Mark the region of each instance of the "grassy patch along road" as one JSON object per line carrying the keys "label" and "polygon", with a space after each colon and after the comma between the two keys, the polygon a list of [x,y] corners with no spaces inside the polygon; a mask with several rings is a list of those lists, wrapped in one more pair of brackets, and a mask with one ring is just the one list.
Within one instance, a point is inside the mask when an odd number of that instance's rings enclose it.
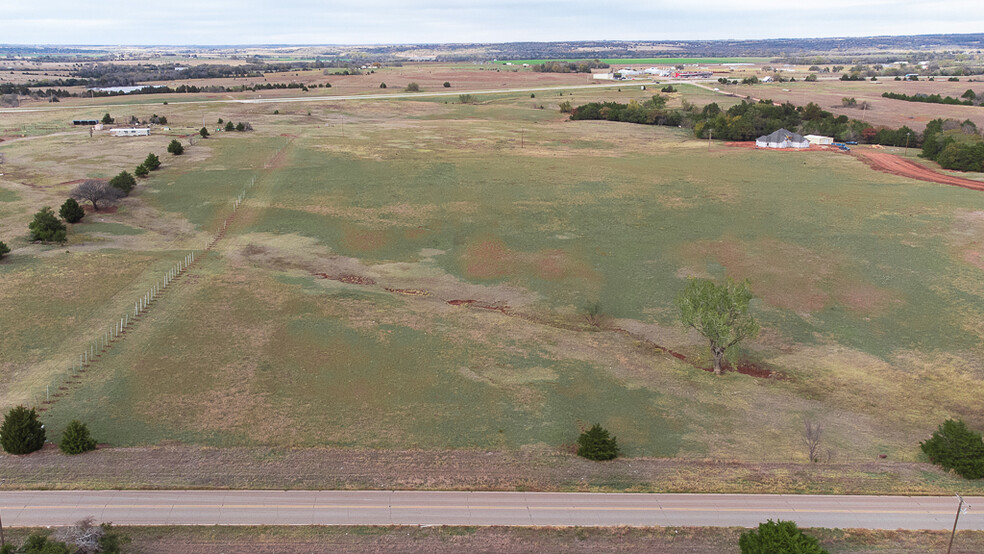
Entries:
{"label": "grassy patch along road", "polygon": [[721,461],[662,458],[633,458],[597,463],[551,450],[497,451],[461,450],[365,450],[330,448],[205,448],[186,446],[103,448],[82,456],[66,457],[51,444],[42,451],[25,457],[2,456],[6,489],[229,489],[324,490],[328,489],[632,492],[943,495],[956,493],[984,495],[984,482],[965,480],[928,464],[887,461],[812,464]]}
{"label": "grassy patch along road", "polygon": [[[679,553],[736,551],[742,528],[656,527],[562,527],[386,526],[132,526],[122,531],[132,539],[131,549],[146,554],[185,552],[212,554],[245,551],[262,554],[306,553],[324,551],[344,553],[425,551],[439,554],[463,552],[527,553],[532,551],[548,553],[591,552],[649,553],[654,552]],[[857,529],[814,529],[805,531],[819,539],[822,547],[832,553],[896,553],[944,551],[951,535],[945,531],[861,530]],[[969,553],[984,550],[984,531],[958,531],[953,546],[956,553]],[[50,533],[47,529],[20,528],[8,530],[8,539],[19,544],[31,532]]]}

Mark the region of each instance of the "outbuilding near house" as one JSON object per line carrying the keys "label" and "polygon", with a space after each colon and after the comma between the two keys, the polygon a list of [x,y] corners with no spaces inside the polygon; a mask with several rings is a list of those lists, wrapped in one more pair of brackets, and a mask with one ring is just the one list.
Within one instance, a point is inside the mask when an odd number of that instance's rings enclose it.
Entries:
{"label": "outbuilding near house", "polygon": [[782,128],[770,134],[759,137],[756,141],[756,146],[762,148],[808,148],[811,144],[805,137]]}
{"label": "outbuilding near house", "polygon": [[813,145],[831,145],[834,141],[833,137],[817,135],[810,134],[803,136]]}

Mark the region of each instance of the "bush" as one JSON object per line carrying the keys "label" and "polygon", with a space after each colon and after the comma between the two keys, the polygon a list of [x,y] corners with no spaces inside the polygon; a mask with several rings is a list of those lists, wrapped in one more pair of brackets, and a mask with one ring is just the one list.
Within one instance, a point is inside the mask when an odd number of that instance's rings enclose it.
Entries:
{"label": "bush", "polygon": [[18,455],[27,454],[41,449],[45,441],[45,431],[43,425],[39,422],[37,412],[33,408],[29,410],[23,406],[17,406],[8,412],[0,428],[0,444],[7,453]]}
{"label": "bush", "polygon": [[218,118],[217,123],[221,125],[221,124],[225,123],[224,122],[223,118]]}
{"label": "bush", "polygon": [[740,553],[745,554],[826,554],[827,550],[822,549],[817,538],[805,534],[791,521],[769,521],[759,524],[758,528],[744,532],[740,537],[739,541]]}
{"label": "bush", "polygon": [[125,194],[123,195],[128,195],[136,185],[136,181],[134,177],[126,171],[122,171],[108,182],[110,186],[119,190]]}
{"label": "bush", "polygon": [[142,164],[145,167],[151,171],[158,170],[161,164],[159,157],[155,154],[149,153],[147,157]]}
{"label": "bush", "polygon": [[224,130],[228,132],[235,131],[235,127],[234,122],[230,121],[226,123]]}
{"label": "bush", "polygon": [[408,92],[418,92],[421,90],[419,85],[415,82],[412,82],[407,85],[405,90]]}
{"label": "bush", "polygon": [[6,545],[3,549],[0,549],[0,554],[70,554],[71,550],[66,543],[58,541],[40,533],[34,533],[28,537],[20,548],[16,548],[11,544]]}
{"label": "bush", "polygon": [[2,258],[11,251],[10,247],[7,245],[2,241],[0,241],[0,258]]}
{"label": "bush", "polygon": [[598,461],[612,460],[618,456],[619,452],[616,437],[610,436],[608,431],[601,427],[600,424],[595,424],[589,430],[582,433],[578,439],[578,446],[577,455],[591,460]]}
{"label": "bush", "polygon": [[273,113],[274,115],[278,115],[280,113],[279,110],[280,109],[275,109]]}
{"label": "bush", "polygon": [[673,93],[678,91],[671,85],[667,85],[663,87],[662,87],[660,91],[660,92],[665,93]]}
{"label": "bush", "polygon": [[45,207],[35,214],[34,219],[29,225],[32,240],[46,242],[65,242],[67,234],[67,228],[57,217],[54,213],[52,207]]}
{"label": "bush", "polygon": [[984,444],[980,433],[970,430],[962,420],[956,420],[948,419],[935,431],[930,439],[920,443],[921,450],[929,457],[930,461],[947,470],[951,470],[967,479],[978,479],[984,477]]}
{"label": "bush", "polygon": [[384,89],[388,88],[386,87],[388,86],[384,83],[386,82],[381,82],[383,83],[380,83],[379,88]]}
{"label": "bush", "polygon": [[79,454],[96,449],[96,441],[91,438],[88,428],[85,424],[77,420],[72,420],[63,433],[59,445],[60,450],[65,453],[71,455]]}
{"label": "bush", "polygon": [[183,145],[176,139],[172,139],[167,148],[168,152],[174,155],[179,155],[183,154],[184,150]]}
{"label": "bush", "polygon": [[235,129],[237,132],[241,132],[245,131],[245,124],[241,122],[240,122],[236,125]]}
{"label": "bush", "polygon": [[149,170],[145,166],[141,164],[135,168],[135,176],[141,178],[145,177],[149,174]]}
{"label": "bush", "polygon": [[101,120],[101,123],[106,124],[111,124],[115,121],[114,120],[110,115],[109,113],[106,113]]}
{"label": "bush", "polygon": [[446,80],[443,84],[444,89],[445,88],[449,88],[451,87],[451,83],[447,81]]}
{"label": "bush", "polygon": [[66,222],[74,224],[82,220],[85,214],[84,210],[74,198],[69,198],[60,206],[59,214]]}
{"label": "bush", "polygon": [[984,171],[984,142],[979,141],[975,142],[952,142],[944,147],[935,159],[943,168],[964,171],[973,171],[977,172]]}
{"label": "bush", "polygon": [[206,138],[209,136],[209,132],[206,127],[202,127],[199,131],[199,135],[200,134],[202,138]]}

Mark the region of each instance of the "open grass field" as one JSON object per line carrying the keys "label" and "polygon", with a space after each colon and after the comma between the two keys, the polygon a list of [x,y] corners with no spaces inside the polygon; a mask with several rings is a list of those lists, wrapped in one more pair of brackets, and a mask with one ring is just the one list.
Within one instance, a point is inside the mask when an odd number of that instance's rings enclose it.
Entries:
{"label": "open grass field", "polygon": [[[571,450],[580,428],[599,421],[616,435],[626,455],[774,462],[806,461],[801,435],[804,418],[824,422],[824,449],[835,461],[919,460],[918,445],[947,416],[984,428],[979,402],[984,386],[980,346],[984,333],[984,194],[875,172],[853,157],[831,152],[763,152],[694,140],[689,130],[566,120],[557,103],[648,98],[654,92],[628,87],[565,92],[500,94],[459,105],[456,98],[203,106],[134,106],[136,116],[166,115],[176,136],[218,119],[252,122],[255,133],[217,133],[177,158],[163,154],[169,135],[120,140],[78,132],[0,144],[6,158],[0,183],[0,238],[16,249],[0,263],[0,339],[6,345],[0,372],[1,406],[37,401],[47,383],[62,395],[43,414],[54,439],[74,417],[88,422],[97,440],[121,447],[176,442],[211,446],[326,446],[363,449]],[[690,276],[750,279],[763,334],[743,351],[743,364],[776,377],[710,373],[706,344],[679,324],[674,301]],[[31,214],[42,205],[60,205],[74,179],[108,176],[138,163],[152,150],[165,161],[114,213],[89,214],[64,247],[29,245],[24,236]],[[76,380],[65,371],[82,346],[123,311],[175,261],[216,234],[245,183],[257,181],[224,237],[118,343]],[[17,123],[57,124],[56,114],[17,114]],[[583,311],[596,302],[608,318],[601,326],[589,324]],[[687,88],[681,93],[701,102],[714,94]]]}

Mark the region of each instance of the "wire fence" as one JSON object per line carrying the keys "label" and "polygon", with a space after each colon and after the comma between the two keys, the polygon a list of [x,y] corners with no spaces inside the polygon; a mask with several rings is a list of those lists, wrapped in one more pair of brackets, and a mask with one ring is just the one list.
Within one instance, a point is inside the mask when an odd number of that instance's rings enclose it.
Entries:
{"label": "wire fence", "polygon": [[254,176],[233,201],[232,213],[226,217],[215,236],[199,250],[192,250],[165,272],[158,281],[133,303],[133,309],[122,314],[119,319],[104,327],[94,339],[90,340],[86,346],[78,355],[77,360],[73,357],[67,370],[67,380],[59,380],[54,386],[46,385],[44,390],[33,396],[30,405],[43,412],[60,398],[64,397],[68,390],[68,385],[77,384],[84,373],[116,344],[126,338],[127,334],[154,305],[161,296],[173,288],[183,275],[209,252],[225,235],[226,231],[237,215],[250,190],[255,186],[256,179]]}

